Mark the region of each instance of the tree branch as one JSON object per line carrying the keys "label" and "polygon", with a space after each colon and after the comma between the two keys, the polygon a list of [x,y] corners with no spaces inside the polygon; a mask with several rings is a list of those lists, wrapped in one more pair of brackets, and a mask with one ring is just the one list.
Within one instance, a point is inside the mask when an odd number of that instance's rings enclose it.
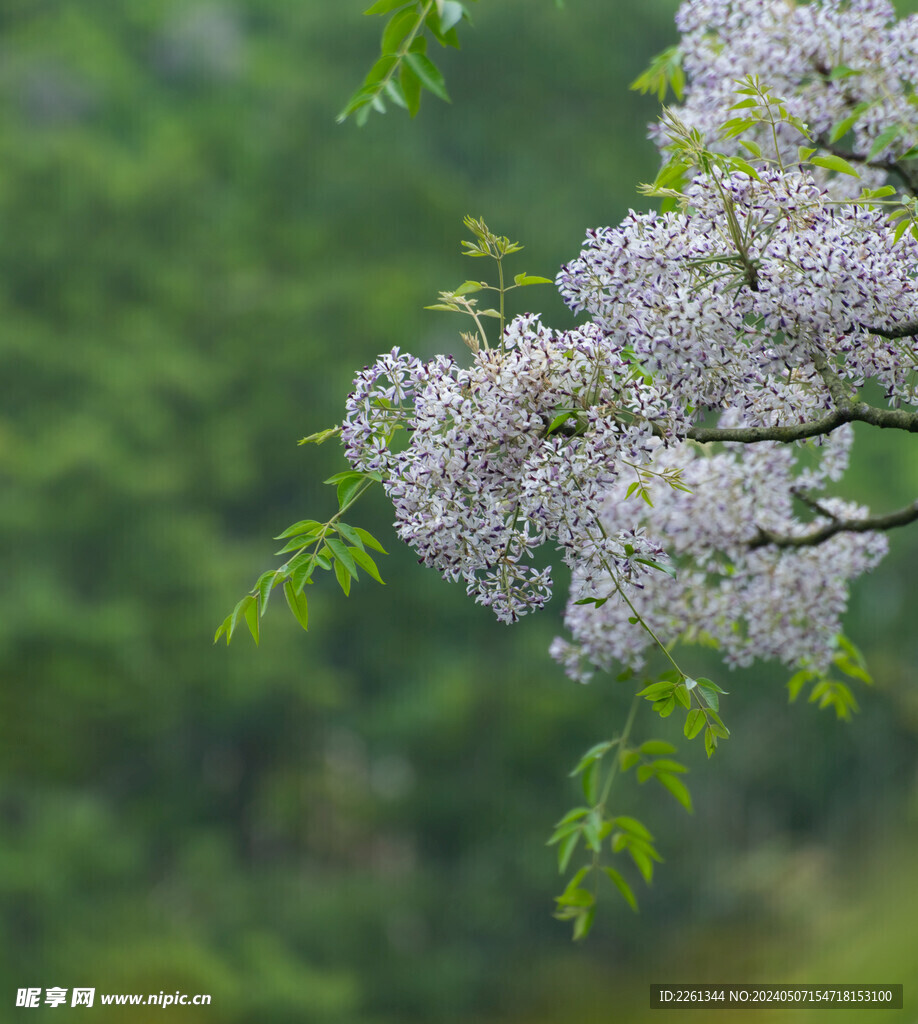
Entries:
{"label": "tree branch", "polygon": [[868,325],[860,325],[871,333],[888,339],[893,340],[909,337],[918,336],[918,321],[913,322],[907,322],[894,328],[880,328]]}
{"label": "tree branch", "polygon": [[906,525],[918,520],[918,500],[909,506],[884,516],[873,516],[857,520],[842,520],[836,519],[811,533],[800,536],[780,536],[760,528],[758,536],[749,543],[749,548],[754,549],[769,546],[789,548],[799,548],[819,545],[838,533],[847,532],[879,532]]}
{"label": "tree branch", "polygon": [[687,434],[688,438],[701,443],[723,442],[756,443],[767,441],[791,442],[817,436],[829,434],[843,424],[850,422],[863,422],[884,429],[897,429],[909,432],[918,432],[918,413],[904,410],[882,409],[860,402],[851,402],[819,419],[792,425],[769,427],[708,428],[702,427],[691,428]]}

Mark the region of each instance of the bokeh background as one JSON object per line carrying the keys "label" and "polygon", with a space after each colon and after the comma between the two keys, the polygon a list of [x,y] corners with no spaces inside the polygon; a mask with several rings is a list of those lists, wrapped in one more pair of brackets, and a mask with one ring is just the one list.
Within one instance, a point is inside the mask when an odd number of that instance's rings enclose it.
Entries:
{"label": "bokeh background", "polygon": [[[915,625],[918,531],[894,534],[890,559],[855,588],[846,630],[865,650],[877,682],[853,725],[786,700],[786,673],[773,664],[729,676],[699,652],[695,662],[731,691],[725,713],[734,735],[710,765],[688,750],[697,813],[689,819],[666,793],[622,788],[622,807],[649,823],[667,860],[636,917],[610,892],[586,947],[550,915],[559,880],[544,839],[577,794],[566,774],[582,750],[619,727],[628,689],[607,679],[582,688],[566,680],[545,651],[560,626],[560,596],[546,613],[508,629],[421,567],[396,543],[383,500],[368,503],[360,521],[387,543],[386,590],[366,582],[346,601],[330,580],[312,590],[308,636],[278,607],[265,620],[260,651],[243,636],[229,648],[212,646],[213,629],[259,573],[275,564],[271,537],[296,518],[330,515],[335,495],[318,482],[343,466],[336,446],[297,448],[296,439],[339,420],[352,372],[395,344],[422,356],[462,349],[454,319],[421,308],[473,271],[458,249],[467,212],[527,245],[514,269],[548,276],[577,253],[585,228],[618,222],[658,163],[644,132],[656,103],[626,90],[652,54],[675,41],[673,0],[570,0],[564,13],[548,0],[484,0],[460,53],[442,55],[453,106],[427,98],[414,124],[396,111],[359,129],[334,117],[374,57],[379,21],[361,17],[362,3],[270,0],[2,0],[0,33],[0,903],[0,1019],[11,1019],[17,987],[94,985],[99,991],[212,993],[213,1006],[181,1016],[226,1024],[460,1022],[521,1024],[692,1019],[646,1009],[648,982],[905,982],[907,1011],[850,1013],[845,1021],[918,1020],[918,634]],[[915,441],[866,432],[844,492],[890,510],[918,494]],[[571,322],[551,288],[524,293],[557,326]],[[135,1008],[123,1020],[159,1019],[159,1008]],[[811,1019],[772,1011],[770,1021]]]}

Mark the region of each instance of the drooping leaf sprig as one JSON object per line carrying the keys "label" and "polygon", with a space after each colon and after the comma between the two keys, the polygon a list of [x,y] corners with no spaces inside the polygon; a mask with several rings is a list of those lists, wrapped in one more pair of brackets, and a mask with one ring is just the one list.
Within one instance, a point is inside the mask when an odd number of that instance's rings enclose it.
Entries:
{"label": "drooping leaf sprig", "polygon": [[338,116],[339,123],[354,115],[359,126],[365,124],[371,111],[385,114],[388,101],[406,110],[413,118],[419,110],[422,92],[426,90],[445,102],[450,102],[443,75],[427,53],[429,38],[445,47],[459,48],[457,28],[463,20],[471,21],[466,3],[454,0],[378,0],[363,13],[389,17],[381,35],[379,56],[368,72],[360,88],[355,91]]}
{"label": "drooping leaf sprig", "polygon": [[[312,584],[317,570],[332,572],[345,595],[349,594],[352,582],[358,580],[361,570],[379,583],[384,583],[370,550],[386,554],[380,542],[365,529],[345,523],[342,516],[382,477],[377,473],[365,473],[349,470],[334,475],[324,482],[337,487],[338,512],[325,522],[309,519],[294,523],[275,538],[286,542],[277,553],[289,556],[280,567],[263,573],[248,594],[243,597],[216,630],[214,643],[224,636],[228,646],[240,624],[245,622],[257,646],[260,640],[260,621],[267,609],[271,594],[277,586],[282,586],[289,609],[302,628],[307,631],[309,610],[305,588]],[[303,439],[318,443],[339,432],[337,427]]]}

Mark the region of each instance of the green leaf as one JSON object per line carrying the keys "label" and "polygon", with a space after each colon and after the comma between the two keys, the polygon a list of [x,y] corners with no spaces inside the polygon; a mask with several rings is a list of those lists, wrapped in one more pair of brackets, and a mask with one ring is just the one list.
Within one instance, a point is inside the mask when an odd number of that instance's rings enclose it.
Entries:
{"label": "green leaf", "polygon": [[433,62],[422,53],[411,52],[405,55],[405,61],[417,77],[422,86],[442,100],[450,102],[442,75]]}
{"label": "green leaf", "polygon": [[231,638],[235,631],[240,615],[244,616],[245,612],[254,599],[251,595],[247,595],[236,604],[230,617],[230,623],[228,629],[228,637]]}
{"label": "green leaf", "polygon": [[580,838],[580,830],[575,831],[562,841],[558,848],[558,859],[559,873],[563,874],[566,870],[575,849]]}
{"label": "green leaf", "polygon": [[380,52],[385,55],[391,55],[390,69],[394,65],[395,59],[394,55],[398,52],[403,41],[414,28],[418,20],[418,13],[416,9],[410,8],[396,14],[391,18],[383,32],[381,40]]}
{"label": "green leaf", "polygon": [[759,122],[757,118],[748,118],[738,117],[727,120],[721,127],[721,133],[724,138],[734,138],[739,135],[756,126]]}
{"label": "green leaf", "polygon": [[339,506],[339,510],[343,510],[360,490],[364,485],[363,477],[355,479],[345,479],[338,483],[337,490],[337,497]]}
{"label": "green leaf", "polygon": [[397,105],[407,110],[408,106],[406,99],[398,81],[393,78],[389,78],[385,83],[384,90],[387,96]]}
{"label": "green leaf", "polygon": [[566,894],[578,888],[583,880],[591,870],[591,865],[586,865],[578,870],[572,878],[568,882],[562,895],[562,897]]}
{"label": "green leaf", "polygon": [[636,751],[632,750],[622,754],[620,765],[621,764],[622,771],[626,772],[641,760],[640,754]]}
{"label": "green leaf", "polygon": [[653,846],[651,842],[640,837],[629,835],[627,837],[627,844],[629,848],[639,849],[654,861],[662,863],[663,859],[656,849]]}
{"label": "green leaf", "polygon": [[314,520],[303,520],[289,527],[273,539],[280,540],[295,535],[315,534],[321,531],[324,525]]}
{"label": "green leaf", "polygon": [[342,538],[349,544],[357,547],[363,549],[364,545],[362,539],[354,528],[340,521],[335,524],[335,529]]}
{"label": "green leaf", "polygon": [[705,689],[712,690],[717,693],[723,695],[728,695],[728,691],[726,691],[710,679],[706,677],[699,677],[696,681],[698,685]]}
{"label": "green leaf", "polygon": [[648,740],[641,744],[640,750],[643,754],[650,755],[665,755],[677,752],[677,747],[670,743],[660,740]]}
{"label": "green leaf", "polygon": [[599,815],[595,810],[591,812],[584,821],[582,829],[585,841],[590,849],[597,853],[601,852],[601,837],[600,832],[602,823]]}
{"label": "green leaf", "polygon": [[338,123],[345,121],[349,115],[362,109],[368,109],[366,105],[370,103],[377,95],[378,90],[374,84],[369,86],[364,86],[355,92],[349,99],[346,105],[338,115],[336,119]]}
{"label": "green leaf", "polygon": [[600,758],[614,745],[613,741],[604,741],[594,745],[583,755],[574,769],[569,773],[569,777],[574,777],[579,774],[592,763]]}
{"label": "green leaf", "polygon": [[832,68],[827,78],[829,82],[863,74],[862,70],[853,69],[845,65],[840,64]]}
{"label": "green leaf", "polygon": [[351,576],[340,560],[334,561],[334,572],[340,586],[345,595],[348,596],[352,580]]}
{"label": "green leaf", "polygon": [[554,845],[573,833],[582,831],[583,825],[581,820],[572,820],[558,826],[554,831],[546,843],[547,846]]}
{"label": "green leaf", "polygon": [[897,190],[893,185],[886,185],[876,189],[869,189],[865,187],[862,191],[860,198],[877,199],[895,195]]}
{"label": "green leaf", "polygon": [[639,691],[636,695],[645,697],[645,699],[654,701],[662,697],[671,695],[674,689],[674,683],[660,681],[650,684]]}
{"label": "green leaf", "polygon": [[760,180],[758,172],[746,161],[737,157],[732,157],[729,162],[731,169],[744,173],[755,180]]}
{"label": "green leaf", "polygon": [[836,155],[828,155],[824,156],[814,157],[811,161],[813,165],[860,178],[859,172],[847,161],[841,157]]}
{"label": "green leaf", "polygon": [[709,758],[712,756],[716,749],[717,745],[717,738],[712,728],[709,726],[705,729],[704,740],[704,744],[706,753]]}
{"label": "green leaf", "polygon": [[728,730],[717,713],[711,710],[708,715],[709,721],[709,727],[716,737],[725,739],[729,738],[730,734]]}
{"label": "green leaf", "polygon": [[[653,568],[665,573],[675,579],[677,576],[677,571],[673,566],[658,562],[650,558],[636,557],[635,561]],[[641,496],[653,507],[645,491]]]}
{"label": "green leaf", "polygon": [[[291,564],[289,575],[290,581],[295,591],[299,592],[306,583],[311,577],[315,568],[316,564],[322,564],[323,560],[319,556],[310,554],[294,560]],[[330,564],[321,566],[324,568],[330,568]]]}
{"label": "green leaf", "polygon": [[263,617],[272,591],[274,586],[281,575],[275,570],[271,570],[261,575],[256,583],[255,589],[258,594],[258,604],[259,612]]}
{"label": "green leaf", "polygon": [[619,816],[613,819],[614,825],[623,830],[648,841],[652,841],[654,837],[642,823],[633,817],[625,816]]}
{"label": "green leaf", "polygon": [[[371,15],[384,14],[401,7],[406,6],[407,0],[378,0],[362,13],[366,15]],[[410,0],[413,7],[415,0]]]}
{"label": "green leaf", "polygon": [[619,891],[634,912],[638,912],[638,905],[635,897],[630,887],[623,877],[615,868],[604,866],[602,869]]}
{"label": "green leaf", "polygon": [[684,734],[687,738],[692,739],[705,727],[705,718],[702,709],[694,709],[687,715],[684,727]]}
{"label": "green leaf", "polygon": [[552,434],[562,425],[570,419],[577,419],[577,413],[572,410],[565,410],[555,416],[551,421],[545,432],[546,437]]}
{"label": "green leaf", "polygon": [[832,659],[835,666],[847,675],[853,678],[856,678],[868,685],[872,685],[872,678],[867,671],[860,666],[851,661],[845,654],[837,655]]}
{"label": "green leaf", "polygon": [[359,527],[353,527],[354,533],[356,533],[363,542],[365,546],[370,548],[383,554],[387,554],[387,552],[376,538],[366,530]]}
{"label": "green leaf", "polygon": [[340,433],[340,426],[336,426],[312,434],[303,438],[298,441],[298,445],[302,445],[310,443],[314,443],[320,445],[332,437]]}
{"label": "green leaf", "polygon": [[680,684],[676,688],[674,692],[675,699],[688,711],[691,707],[691,696],[688,687]]}
{"label": "green leaf", "polygon": [[327,538],[326,543],[328,547],[335,557],[336,564],[342,564],[347,573],[356,580],[359,577],[354,559],[349,549],[338,538]]}
{"label": "green leaf", "polygon": [[719,711],[719,698],[717,689],[704,683],[699,680],[698,685],[699,694],[707,706],[715,711]]}
{"label": "green leaf", "polygon": [[451,29],[467,14],[462,3],[455,0],[444,0],[440,14],[440,27],[441,33],[445,35]]}
{"label": "green leaf", "polygon": [[667,87],[671,87],[677,99],[681,101],[684,84],[684,74],[681,67],[682,59],[682,50],[677,46],[672,46],[653,57],[649,67],[630,84],[629,89],[645,93],[656,93],[659,103],[665,98]]}
{"label": "green leaf", "polygon": [[588,907],[593,905],[595,901],[594,894],[588,890],[574,886],[573,888],[568,887],[562,895],[554,901],[563,906],[573,906]]}
{"label": "green leaf", "polygon": [[259,646],[260,639],[259,634],[259,616],[257,603],[254,601],[245,608],[245,620],[251,634],[257,646]]}
{"label": "green leaf", "polygon": [[833,125],[828,138],[830,144],[834,143],[840,139],[850,131],[860,118],[862,112],[855,112],[837,122]]}
{"label": "green leaf", "polygon": [[555,827],[558,828],[581,818],[590,812],[591,808],[587,807],[579,807],[573,809],[566,814],[556,823]]}
{"label": "green leaf", "polygon": [[284,582],[284,590],[286,599],[289,607],[293,615],[304,630],[308,630],[308,606],[307,599],[304,593],[296,591],[292,583],[289,580]]}
{"label": "green leaf", "polygon": [[370,555],[360,548],[352,546],[349,550],[355,562],[361,567],[375,580],[380,584],[385,585],[384,581],[381,577],[377,567]]}
{"label": "green leaf", "polygon": [[644,879],[649,886],[652,882],[654,866],[653,861],[644,851],[632,845],[629,845],[628,852]]}
{"label": "green leaf", "polygon": [[231,616],[227,616],[215,632],[214,641],[213,641],[215,645],[221,637],[225,635],[227,646],[229,645],[231,637],[229,630],[231,620]]}
{"label": "green leaf", "polygon": [[692,799],[689,791],[685,784],[679,778],[674,775],[666,773],[661,773],[657,775],[658,782],[666,788],[689,813],[693,813]]}
{"label": "green leaf", "polygon": [[[371,67],[365,78],[364,83],[364,87],[376,86],[389,75],[397,63],[397,59],[395,55],[391,53],[387,53],[378,59]],[[378,92],[381,87],[377,87],[377,94]]]}
{"label": "green leaf", "polygon": [[902,134],[902,126],[897,124],[888,128],[879,135],[874,141],[867,155],[867,159],[871,160],[879,154],[882,150],[886,148]]}
{"label": "green leaf", "polygon": [[814,675],[813,671],[806,669],[802,669],[793,675],[786,685],[789,692],[789,702],[795,702],[802,688]]}
{"label": "green leaf", "polygon": [[467,280],[456,289],[452,294],[457,296],[461,296],[474,293],[481,290],[486,287],[486,283],[471,280]]}
{"label": "green leaf", "polygon": [[525,273],[515,275],[514,280],[515,284],[522,287],[539,284],[553,284],[552,280],[544,277],[529,275]]}
{"label": "green leaf", "polygon": [[575,920],[573,932],[573,941],[581,941],[587,937],[592,927],[595,916],[595,908],[591,907],[590,909],[579,915]]}
{"label": "green leaf", "polygon": [[403,60],[399,72],[399,80],[408,108],[411,118],[415,117],[419,110],[421,90],[421,81],[407,62]]}
{"label": "green leaf", "polygon": [[352,470],[345,470],[336,473],[324,480],[324,484],[329,485],[335,485],[347,479],[362,479],[365,474]]}
{"label": "green leaf", "polygon": [[588,804],[595,805],[598,799],[599,785],[599,776],[600,762],[597,760],[593,760],[584,771],[582,776],[581,783],[584,796]]}
{"label": "green leaf", "polygon": [[675,708],[675,697],[670,697],[667,701],[657,701],[653,706],[654,710],[659,714],[661,718],[666,718],[671,714]]}
{"label": "green leaf", "polygon": [[687,773],[689,769],[684,765],[670,759],[659,759],[653,762],[653,767],[656,772],[670,772],[678,774]]}
{"label": "green leaf", "polygon": [[294,551],[299,551],[307,547],[316,541],[316,536],[311,534],[293,536],[283,547],[275,552],[276,556]]}

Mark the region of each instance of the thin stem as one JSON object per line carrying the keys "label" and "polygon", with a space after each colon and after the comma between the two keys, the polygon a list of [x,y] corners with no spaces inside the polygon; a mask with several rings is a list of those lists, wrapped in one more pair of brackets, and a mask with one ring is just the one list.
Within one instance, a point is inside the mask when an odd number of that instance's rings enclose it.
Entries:
{"label": "thin stem", "polygon": [[502,266],[502,256],[496,256],[499,279],[499,284],[500,302],[499,306],[500,320],[500,330],[501,346],[503,342],[505,319],[505,297],[504,278]]}
{"label": "thin stem", "polygon": [[631,732],[638,708],[642,702],[642,698],[635,696],[633,700],[621,734],[617,738],[618,749],[596,807],[603,807],[607,800],[619,768],[621,757],[621,751],[624,750]]}
{"label": "thin stem", "polygon": [[[624,591],[614,571],[608,563],[604,555],[600,554],[599,559],[600,564],[606,571],[615,589],[627,605],[637,621],[660,649],[678,674],[681,680],[687,679],[687,674],[683,672],[672,656],[666,645],[660,640],[635,607]],[[602,523],[597,519],[596,524],[603,538],[609,540],[608,535]],[[574,483],[578,490],[582,490],[575,478]]]}
{"label": "thin stem", "polygon": [[[592,810],[601,816],[619,770],[622,752],[626,747],[634,722],[638,708],[643,700],[638,696],[634,696],[622,731],[613,742],[617,747],[608,775],[604,783],[602,791]],[[599,867],[601,855],[601,850],[593,850],[592,864],[593,876],[594,897],[598,898]]]}

